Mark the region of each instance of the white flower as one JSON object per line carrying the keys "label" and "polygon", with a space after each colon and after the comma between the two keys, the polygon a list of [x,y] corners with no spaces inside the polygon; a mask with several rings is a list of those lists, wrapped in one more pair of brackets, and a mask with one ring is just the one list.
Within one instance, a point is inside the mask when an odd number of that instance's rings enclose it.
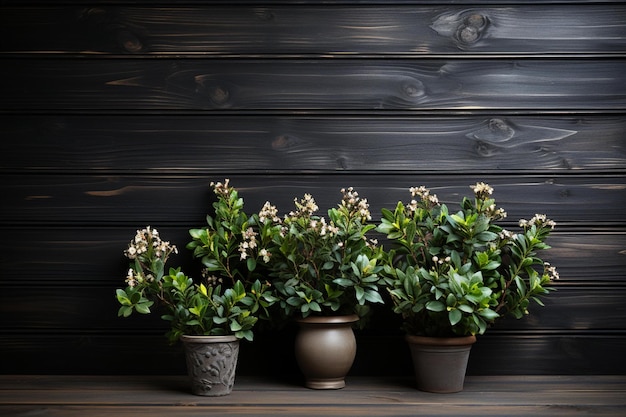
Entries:
{"label": "white flower", "polygon": [[482,199],[484,199],[493,194],[493,188],[491,187],[487,184],[483,182],[479,182],[474,185],[469,187],[473,189],[473,190],[477,198]]}

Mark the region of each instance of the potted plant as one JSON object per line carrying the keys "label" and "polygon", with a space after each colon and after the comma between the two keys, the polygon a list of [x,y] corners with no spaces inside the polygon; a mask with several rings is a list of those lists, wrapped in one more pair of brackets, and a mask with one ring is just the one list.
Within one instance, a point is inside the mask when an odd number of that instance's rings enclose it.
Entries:
{"label": "potted plant", "polygon": [[228,395],[233,388],[240,339],[253,340],[253,328],[260,317],[266,318],[268,309],[275,301],[267,281],[258,276],[256,260],[267,261],[269,257],[257,238],[262,227],[258,222],[258,214],[248,217],[243,211],[243,200],[227,181],[223,183],[211,184],[218,199],[214,204],[215,216],[207,215],[207,226],[202,229],[190,229],[192,241],[187,245],[205,266],[204,282],[197,283],[178,268],[165,269],[170,254],[177,253],[177,247],[161,239],[157,230],[149,226],[139,231],[124,252],[130,261],[125,289],[116,289],[117,299],[121,305],[118,314],[126,318],[134,312],[148,315],[154,305],[166,311],[162,318],[170,323],[170,330],[166,333],[170,343],[182,340],[187,356],[187,364],[193,394],[211,396]]}
{"label": "potted plant", "polygon": [[[399,201],[393,211],[383,208],[381,221],[376,230],[386,235],[393,246],[385,255],[384,274],[391,280],[388,290],[393,302],[393,311],[403,317],[403,328],[412,351],[418,386],[422,390],[436,392],[456,392],[462,390],[469,351],[477,335],[483,334],[496,320],[508,315],[519,319],[527,314],[531,301],[542,305],[540,298],[554,289],[547,285],[559,276],[555,268],[538,257],[536,251],[550,248],[545,241],[556,224],[544,215],[537,214],[530,220],[519,220],[520,231],[512,232],[495,223],[507,216],[492,197],[493,189],[485,183],[478,183],[473,186],[474,198],[463,197],[458,212],[452,212],[423,186],[409,189],[413,198],[407,205]],[[426,373],[426,367],[434,367],[433,375]],[[424,360],[417,356],[420,352],[428,355]],[[435,350],[435,345],[442,345],[442,351]],[[444,363],[450,359],[450,368]],[[446,374],[446,369],[451,369],[451,374]]]}
{"label": "potted plant", "polygon": [[364,324],[363,320],[370,311],[370,304],[384,302],[378,290],[382,279],[379,275],[382,269],[378,262],[383,253],[374,240],[370,240],[368,234],[376,225],[367,223],[371,218],[367,201],[361,198],[353,188],[343,189],[341,202],[335,207],[328,210],[328,218],[317,215],[318,207],[313,197],[306,193],[302,199],[294,198],[295,209],[280,220],[274,211],[265,216],[272,218],[275,225],[271,259],[268,266],[283,319],[296,319],[300,328],[295,341],[296,359],[305,377],[305,386],[316,389],[337,389],[345,386],[345,377],[352,365],[356,352],[356,342],[352,327],[357,323]]}

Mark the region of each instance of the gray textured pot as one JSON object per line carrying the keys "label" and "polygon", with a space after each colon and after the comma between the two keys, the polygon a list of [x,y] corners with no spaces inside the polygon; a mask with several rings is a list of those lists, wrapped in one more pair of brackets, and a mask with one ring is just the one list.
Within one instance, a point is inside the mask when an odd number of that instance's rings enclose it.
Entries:
{"label": "gray textured pot", "polygon": [[295,355],[299,366],[305,378],[305,386],[314,389],[339,389],[345,387],[345,377],[352,366],[356,355],[356,340],[352,326],[358,319],[358,315],[349,315],[345,316],[331,316],[327,317],[313,316],[297,320],[300,328],[296,336],[295,345]]}
{"label": "gray textured pot", "polygon": [[234,336],[194,336],[182,335],[181,339],[185,349],[187,369],[191,384],[192,394],[204,396],[221,396],[230,394],[234,385],[236,368],[239,350],[239,340]]}
{"label": "gray textured pot", "polygon": [[452,393],[462,391],[470,352],[472,346],[476,340],[475,336],[444,338],[428,337],[407,335],[406,339],[410,347],[415,373],[417,388],[422,391],[437,393]]}

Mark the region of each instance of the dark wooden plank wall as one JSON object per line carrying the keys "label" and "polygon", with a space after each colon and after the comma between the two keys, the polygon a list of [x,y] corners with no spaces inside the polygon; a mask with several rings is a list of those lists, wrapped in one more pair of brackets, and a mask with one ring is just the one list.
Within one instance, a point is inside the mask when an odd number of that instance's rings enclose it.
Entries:
{"label": "dark wooden plank wall", "polygon": [[[163,323],[156,317],[116,318],[115,287],[122,285],[126,264],[121,252],[136,229],[150,223],[183,248],[189,228],[201,225],[212,200],[207,183],[230,177],[254,211],[269,197],[286,211],[293,197],[311,191],[324,210],[337,202],[341,186],[354,186],[370,200],[376,220],[382,208],[407,197],[408,186],[426,184],[446,202],[456,202],[474,181],[488,181],[512,220],[543,211],[560,223],[547,258],[561,270],[558,292],[524,321],[504,321],[481,338],[471,354],[470,374],[624,374],[626,342],[626,220],[626,6],[625,2],[549,1],[526,3],[504,1],[374,2],[273,2],[268,7],[239,2],[188,2],[102,1],[95,6],[83,1],[3,1],[0,12],[0,195],[0,263],[0,373],[170,373],[183,371],[179,349],[166,346]],[[411,364],[394,315],[378,308],[369,328],[359,334],[359,353],[352,373],[364,375],[409,375]],[[254,344],[244,344],[239,368],[243,375],[280,370],[286,375],[298,375],[290,352],[294,328],[282,330],[261,329]],[[185,252],[175,260],[193,272],[198,268]]]}

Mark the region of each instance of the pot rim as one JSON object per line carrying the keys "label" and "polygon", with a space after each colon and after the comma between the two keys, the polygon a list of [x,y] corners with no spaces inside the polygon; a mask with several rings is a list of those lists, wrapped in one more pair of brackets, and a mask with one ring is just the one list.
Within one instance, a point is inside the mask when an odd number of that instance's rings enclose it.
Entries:
{"label": "pot rim", "polygon": [[236,336],[232,335],[181,335],[180,340],[186,343],[213,343],[236,342],[240,340]]}
{"label": "pot rim", "polygon": [[455,337],[435,337],[412,335],[407,334],[405,338],[408,343],[416,344],[434,346],[432,345],[445,346],[453,346],[470,345],[476,343],[476,336],[472,335]]}
{"label": "pot rim", "polygon": [[352,314],[348,315],[324,316],[309,316],[305,318],[297,318],[296,321],[300,323],[313,324],[336,324],[351,323],[355,322],[359,320],[359,316],[356,314]]}

